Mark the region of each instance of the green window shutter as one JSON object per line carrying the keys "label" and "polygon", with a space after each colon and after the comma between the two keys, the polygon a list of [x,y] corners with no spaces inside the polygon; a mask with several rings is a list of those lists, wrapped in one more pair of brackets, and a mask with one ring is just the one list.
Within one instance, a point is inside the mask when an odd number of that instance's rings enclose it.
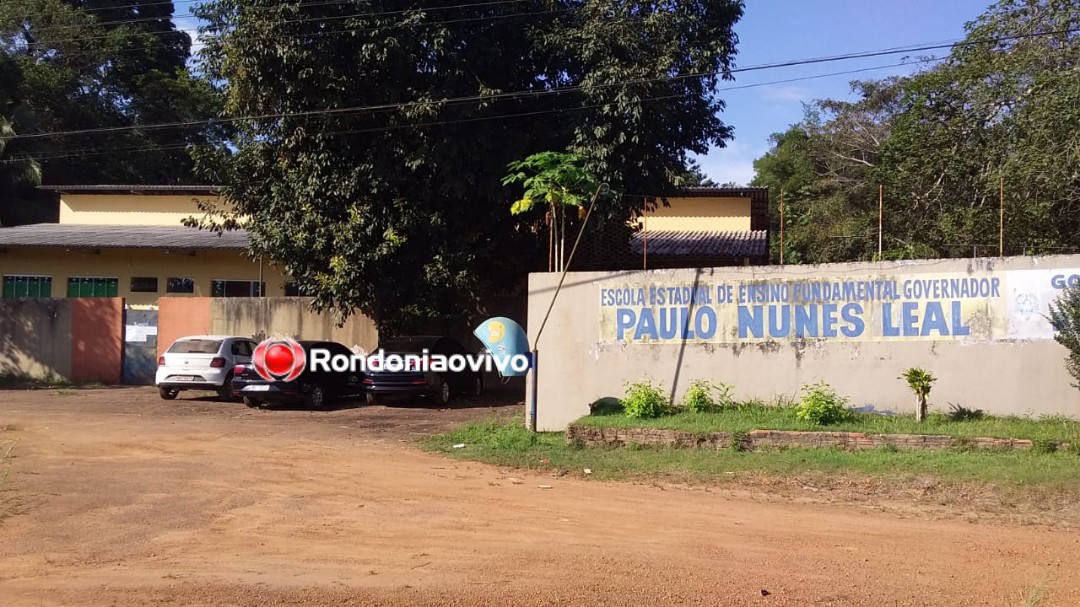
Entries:
{"label": "green window shutter", "polygon": [[15,298],[15,281],[14,277],[9,276],[5,276],[3,283],[3,298]]}
{"label": "green window shutter", "polygon": [[40,293],[42,278],[38,277],[28,277],[25,279],[26,285],[26,291],[25,296],[29,298],[40,298],[42,294]]}
{"label": "green window shutter", "polygon": [[102,281],[104,284],[104,297],[118,297],[118,280],[109,278]]}
{"label": "green window shutter", "polygon": [[68,280],[67,297],[80,297],[80,280],[77,278],[69,278]]}
{"label": "green window shutter", "polygon": [[39,282],[39,287],[40,297],[45,298],[52,298],[52,277],[42,277]]}

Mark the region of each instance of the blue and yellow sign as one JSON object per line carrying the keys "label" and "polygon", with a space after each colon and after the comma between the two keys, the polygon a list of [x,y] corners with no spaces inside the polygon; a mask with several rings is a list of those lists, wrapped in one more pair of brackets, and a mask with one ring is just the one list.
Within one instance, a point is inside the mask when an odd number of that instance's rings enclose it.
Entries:
{"label": "blue and yellow sign", "polygon": [[1075,270],[1033,270],[975,274],[921,274],[897,277],[779,279],[682,284],[651,282],[600,286],[601,341],[623,343],[729,343],[800,340],[885,341],[1033,339],[1053,338],[1042,315],[1058,284],[1079,272]]}

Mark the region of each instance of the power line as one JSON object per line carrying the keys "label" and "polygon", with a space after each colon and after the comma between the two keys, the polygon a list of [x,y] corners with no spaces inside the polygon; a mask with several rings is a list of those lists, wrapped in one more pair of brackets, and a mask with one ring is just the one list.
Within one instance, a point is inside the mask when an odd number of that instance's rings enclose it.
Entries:
{"label": "power line", "polygon": [[[1076,29],[1015,35],[990,40],[893,48],[798,60],[792,60],[733,69],[631,80],[617,83],[590,85],[575,85],[553,89],[529,90],[495,94],[466,96],[423,102],[438,104],[472,102],[487,102],[530,97],[534,98],[582,91],[660,82],[676,82],[690,79],[712,77],[723,74],[743,73],[788,67],[874,57],[904,53],[996,43],[1011,40],[1046,36],[1080,31]],[[261,120],[377,111],[407,108],[421,102],[411,101],[375,105],[275,113],[168,123],[128,126],[108,127],[19,135],[11,139],[31,139],[62,136],[85,135],[136,130],[143,130],[232,123],[247,120]]]}
{"label": "power line", "polygon": [[[488,1],[457,5],[421,8],[376,12],[364,12],[345,15],[323,16],[313,16],[295,19],[274,20],[275,24],[306,22],[309,21],[323,21],[353,18],[399,15],[417,12],[427,12],[466,8],[518,4],[534,0],[488,0]],[[181,13],[169,16],[153,17],[146,17],[131,19],[96,22],[85,24],[65,25],[43,27],[37,31],[51,31],[80,28],[88,26],[113,26],[158,21],[165,19],[177,19],[198,17],[193,13]],[[307,3],[295,6],[300,9],[312,7],[350,3],[350,0],[325,0],[327,1]],[[256,9],[267,10],[280,7],[265,7],[258,6],[247,9],[252,10]],[[152,34],[160,34],[169,32],[144,32]],[[78,38],[78,40],[90,40],[96,38]]]}
{"label": "power line", "polygon": [[[406,129],[490,121],[504,119],[594,109],[605,104],[599,103],[589,105],[491,116],[413,124],[393,125],[382,127],[328,131],[321,132],[326,135],[363,134]],[[40,156],[25,156],[19,159],[0,160],[0,162],[17,162],[29,159],[43,161],[66,158],[103,155],[121,152],[131,152],[173,150],[183,149],[195,144],[170,144],[148,147],[132,147],[103,149],[99,147],[68,151],[64,154]],[[722,88],[717,92],[725,92],[844,75],[908,65],[904,63],[897,63],[815,75],[727,87]],[[641,98],[642,102],[670,100],[688,96],[689,92],[679,94]]]}

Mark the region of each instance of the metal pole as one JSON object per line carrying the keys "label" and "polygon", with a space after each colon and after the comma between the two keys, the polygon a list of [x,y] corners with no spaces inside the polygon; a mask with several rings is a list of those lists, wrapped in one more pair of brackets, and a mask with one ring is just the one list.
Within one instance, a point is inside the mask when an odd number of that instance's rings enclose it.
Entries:
{"label": "metal pole", "polygon": [[647,214],[642,214],[643,238],[643,269],[647,269]]}
{"label": "metal pole", "polygon": [[533,357],[532,382],[532,400],[530,404],[530,430],[536,432],[536,421],[538,390],[538,374],[537,370],[538,352],[538,344],[543,331],[549,318],[555,302],[562,288],[569,265],[575,254],[593,210],[600,194],[608,188],[607,184],[601,184],[592,199],[576,239],[566,263],[562,268],[559,282],[534,340],[532,353]]}
{"label": "metal pole", "polygon": [[781,188],[780,195],[780,211],[779,246],[780,247],[779,260],[780,265],[783,265],[784,261],[784,190]]}
{"label": "metal pole", "polygon": [[883,185],[879,185],[879,231],[878,254],[878,261],[881,261],[883,249]]}
{"label": "metal pole", "polygon": [[999,257],[1004,257],[1004,181],[1003,176],[1000,179],[1000,191],[999,220]]}

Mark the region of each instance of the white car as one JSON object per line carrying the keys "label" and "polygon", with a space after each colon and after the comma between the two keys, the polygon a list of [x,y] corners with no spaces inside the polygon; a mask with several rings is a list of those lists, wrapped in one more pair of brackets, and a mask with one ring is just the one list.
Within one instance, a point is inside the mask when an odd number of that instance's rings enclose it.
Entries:
{"label": "white car", "polygon": [[201,390],[216,391],[220,400],[233,400],[231,385],[233,370],[236,365],[249,363],[257,343],[250,338],[219,335],[200,335],[183,337],[174,342],[158,360],[155,383],[162,399],[173,400],[184,390]]}

